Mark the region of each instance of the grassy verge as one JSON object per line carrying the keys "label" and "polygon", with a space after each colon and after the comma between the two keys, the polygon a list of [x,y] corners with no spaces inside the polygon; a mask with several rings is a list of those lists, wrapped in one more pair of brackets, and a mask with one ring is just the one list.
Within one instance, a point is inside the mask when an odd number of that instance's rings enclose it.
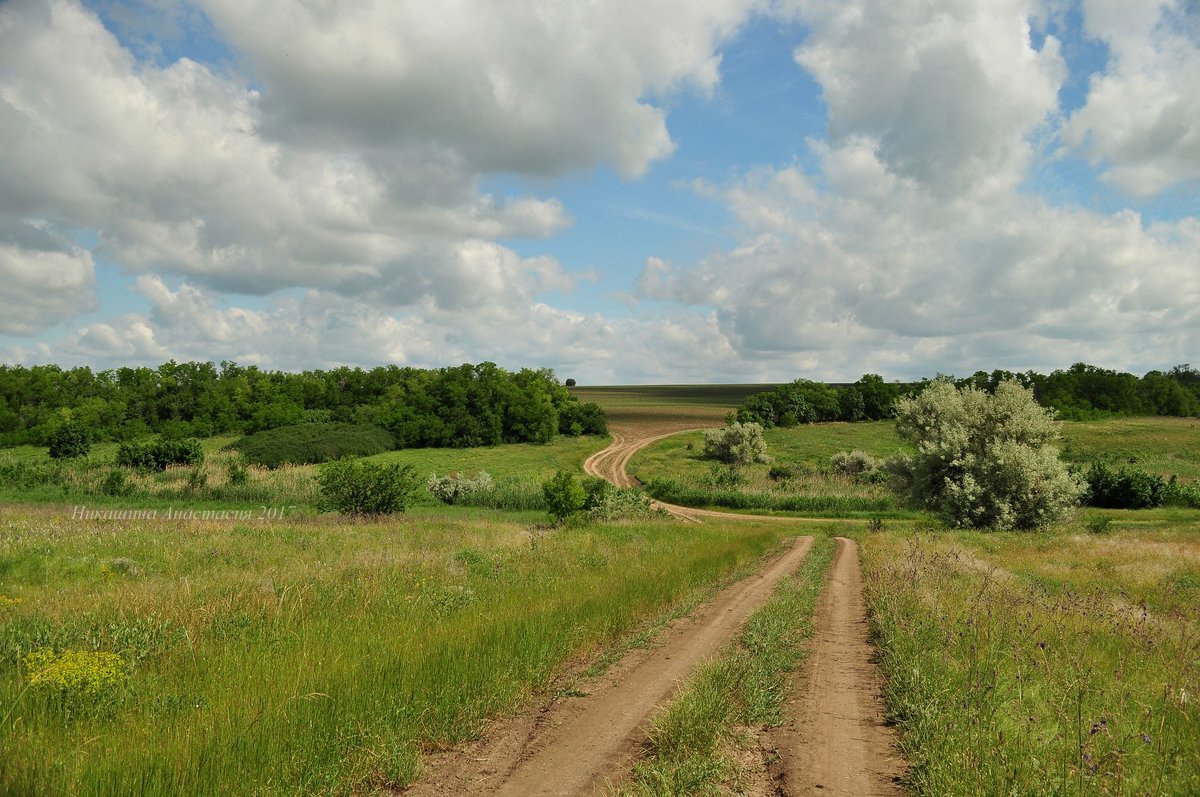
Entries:
{"label": "grassy verge", "polygon": [[798,572],[782,581],[771,600],[751,617],[734,647],[702,666],[677,695],[668,709],[655,720],[650,736],[651,753],[636,766],[630,782],[617,789],[618,795],[695,795],[727,793],[722,789],[734,788],[744,773],[739,770],[737,750],[749,726],[777,725],[783,720],[783,705],[788,693],[789,675],[803,658],[803,644],[810,635],[812,614],[835,548],[832,538],[819,537]]}
{"label": "grassy verge", "polygon": [[768,448],[773,462],[750,464],[733,470],[702,457],[703,434],[698,432],[678,434],[652,444],[635,455],[630,468],[656,499],[687,506],[714,507],[756,511],[793,512],[836,517],[861,517],[883,513],[893,517],[913,514],[902,510],[894,495],[879,481],[862,480],[829,472],[829,456],[840,451],[859,449],[878,454],[893,453],[900,446],[891,423],[813,425],[767,432]]}
{"label": "grassy verge", "polygon": [[[661,521],[549,531],[496,517],[441,512],[380,522],[347,522],[321,518],[255,523],[140,521],[72,523],[65,508],[2,509],[0,545],[0,794],[337,794],[404,785],[419,773],[421,752],[472,737],[488,715],[509,710],[546,683],[565,660],[592,653],[773,549],[784,532],[769,524],[728,528]],[[115,653],[123,664],[105,681],[39,686],[32,650]]]}
{"label": "grassy verge", "polygon": [[1200,592],[1200,530],[1194,518],[1189,524],[1149,529],[1117,522],[1107,535],[1086,534],[1069,527],[1044,534],[873,534],[862,537],[868,599],[887,681],[886,698],[909,764],[912,792],[921,795],[1014,794],[1200,794],[1200,618],[1194,610]]}

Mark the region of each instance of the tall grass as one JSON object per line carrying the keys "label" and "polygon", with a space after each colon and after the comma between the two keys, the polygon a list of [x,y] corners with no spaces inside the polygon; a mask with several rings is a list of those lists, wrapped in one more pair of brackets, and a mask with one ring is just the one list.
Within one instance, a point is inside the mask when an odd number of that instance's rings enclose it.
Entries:
{"label": "tall grass", "polygon": [[780,491],[750,491],[739,489],[727,489],[682,483],[674,479],[658,478],[646,485],[646,491],[657,500],[680,505],[699,507],[722,507],[742,510],[781,511],[816,513],[831,517],[853,517],[867,514],[898,513],[899,507],[894,498],[887,496],[874,497],[851,494],[790,494]]}
{"label": "tall grass", "polygon": [[[1038,559],[1028,535],[957,535],[944,537],[868,535],[864,541],[868,599],[882,654],[888,708],[900,732],[915,795],[1038,794],[1075,795],[1112,794],[1200,794],[1200,711],[1195,700],[1200,684],[1200,621],[1192,604],[1167,599],[1157,611],[1136,600],[1138,577],[1156,556],[1148,540],[1140,543],[1135,532],[1125,543],[1133,554],[1129,572],[1113,562],[1094,569],[1082,554],[1089,546],[1062,536],[1039,539],[1043,560],[1074,573],[1062,581],[1022,572],[1021,562]],[[1189,552],[1190,560],[1155,563],[1157,589],[1167,591],[1200,581],[1194,540],[1175,547]],[[1179,577],[1181,564],[1189,578]]]}
{"label": "tall grass", "polygon": [[[407,784],[419,773],[421,752],[475,736],[488,715],[511,708],[548,680],[564,661],[598,649],[775,547],[783,533],[772,526],[683,526],[664,521],[546,531],[503,520],[464,520],[444,515],[408,516],[392,522],[331,523],[319,518],[280,523],[71,522],[65,509],[4,510],[0,530],[3,629],[0,638],[0,793],[29,795],[59,793],[163,794],[337,794]],[[128,679],[112,714],[66,716],[32,692],[20,662],[33,649],[113,651],[130,664]]]}

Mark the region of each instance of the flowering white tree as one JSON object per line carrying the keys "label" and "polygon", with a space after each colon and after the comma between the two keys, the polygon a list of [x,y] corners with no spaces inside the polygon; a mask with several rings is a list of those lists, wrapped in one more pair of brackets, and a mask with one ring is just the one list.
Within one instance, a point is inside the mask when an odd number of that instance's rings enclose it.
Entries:
{"label": "flowering white tree", "polygon": [[1086,486],[1066,468],[1053,444],[1061,429],[1051,412],[1038,405],[1031,391],[1014,382],[1001,382],[993,395],[972,387],[958,389],[950,380],[938,380],[929,385],[919,396],[899,399],[895,406],[898,436],[915,447],[916,454],[900,455],[887,463],[895,487],[910,500],[939,513],[953,526],[997,529],[1034,529],[1055,522],[1084,495]]}

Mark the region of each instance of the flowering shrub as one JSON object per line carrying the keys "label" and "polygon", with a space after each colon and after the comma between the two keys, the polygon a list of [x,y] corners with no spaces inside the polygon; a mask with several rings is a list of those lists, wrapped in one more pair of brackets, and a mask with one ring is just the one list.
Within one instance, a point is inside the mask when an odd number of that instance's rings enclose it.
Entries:
{"label": "flowering shrub", "polygon": [[445,503],[451,505],[463,503],[491,492],[495,486],[492,477],[486,471],[480,471],[472,477],[457,473],[450,473],[444,476],[439,476],[435,473],[431,473],[426,484],[428,491],[435,497]]}
{"label": "flowering shrub", "polygon": [[742,465],[757,462],[767,462],[766,443],[763,434],[763,428],[760,424],[752,422],[744,423],[733,421],[723,428],[704,431],[704,456],[729,464]]}

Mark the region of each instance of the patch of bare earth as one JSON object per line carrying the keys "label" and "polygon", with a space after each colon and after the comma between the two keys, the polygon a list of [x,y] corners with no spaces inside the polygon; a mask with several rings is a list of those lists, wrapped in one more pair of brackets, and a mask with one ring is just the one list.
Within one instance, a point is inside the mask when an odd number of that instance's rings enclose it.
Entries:
{"label": "patch of bare earth", "polygon": [[857,545],[851,540],[840,537],[832,569],[814,618],[814,632],[804,665],[796,672],[785,724],[767,735],[776,754],[772,768],[778,795],[901,795],[898,782],[906,769],[898,754],[893,730],[886,725],[878,670],[872,661]]}

